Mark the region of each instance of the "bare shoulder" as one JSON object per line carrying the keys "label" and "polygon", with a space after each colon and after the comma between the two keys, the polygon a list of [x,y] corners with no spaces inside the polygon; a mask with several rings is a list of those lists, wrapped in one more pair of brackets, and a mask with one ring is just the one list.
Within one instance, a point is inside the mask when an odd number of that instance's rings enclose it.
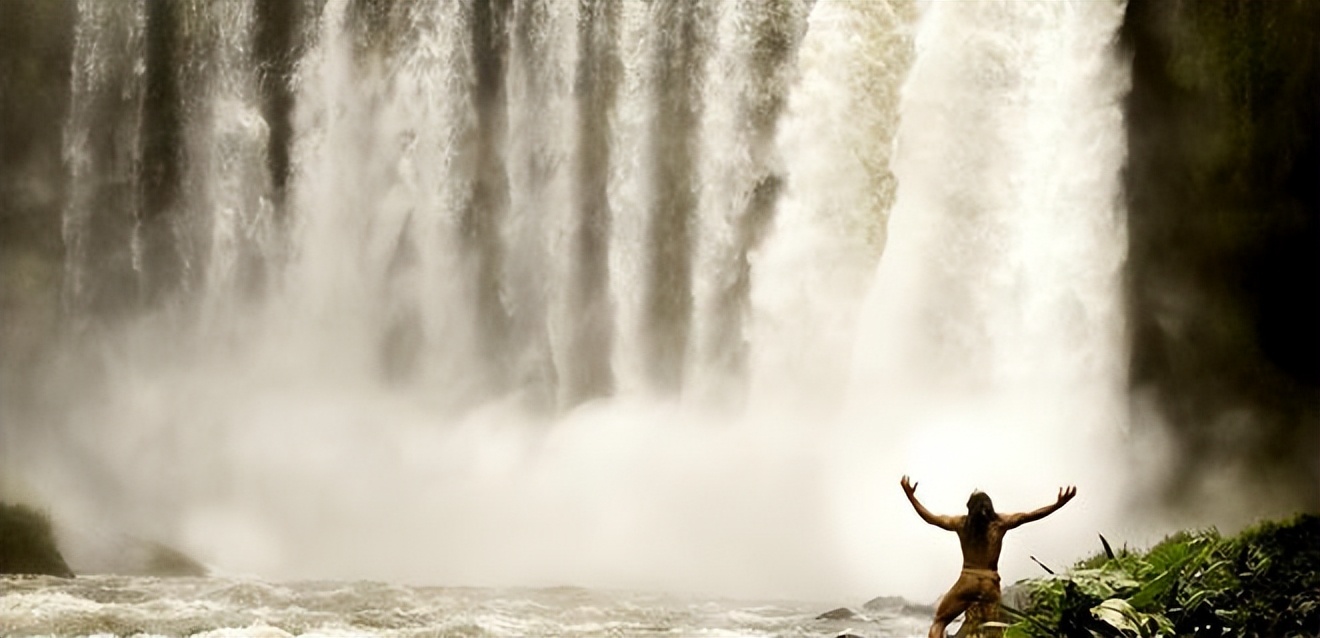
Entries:
{"label": "bare shoulder", "polygon": [[963,528],[966,519],[966,515],[947,515],[943,516],[939,516],[940,525],[939,526],[947,530],[953,531],[957,531]]}
{"label": "bare shoulder", "polygon": [[1011,514],[1003,514],[999,515],[994,526],[1006,531],[1019,526],[1025,522],[1026,515],[1021,513],[1013,513]]}

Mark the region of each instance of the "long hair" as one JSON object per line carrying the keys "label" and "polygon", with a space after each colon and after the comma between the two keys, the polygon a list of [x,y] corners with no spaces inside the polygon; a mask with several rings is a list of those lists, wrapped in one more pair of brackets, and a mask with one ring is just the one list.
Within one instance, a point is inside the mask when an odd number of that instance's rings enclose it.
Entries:
{"label": "long hair", "polygon": [[997,518],[991,499],[987,494],[978,490],[973,492],[967,501],[968,513],[965,525],[968,530],[980,534],[984,533],[988,529],[989,523]]}

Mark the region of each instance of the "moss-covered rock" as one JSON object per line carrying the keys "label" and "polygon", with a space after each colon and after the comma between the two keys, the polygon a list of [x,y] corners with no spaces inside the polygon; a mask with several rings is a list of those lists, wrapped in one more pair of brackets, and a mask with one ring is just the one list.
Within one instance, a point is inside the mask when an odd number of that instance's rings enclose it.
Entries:
{"label": "moss-covered rock", "polygon": [[74,576],[58,549],[49,518],[29,506],[0,503],[0,574],[43,574],[64,577]]}

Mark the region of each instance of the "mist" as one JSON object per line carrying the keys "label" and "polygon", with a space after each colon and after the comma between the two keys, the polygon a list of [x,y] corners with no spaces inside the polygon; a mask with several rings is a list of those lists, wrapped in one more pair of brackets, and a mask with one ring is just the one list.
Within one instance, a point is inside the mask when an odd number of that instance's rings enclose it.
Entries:
{"label": "mist", "polygon": [[1069,564],[1098,550],[1097,533],[1139,545],[1180,524],[1232,526],[1319,505],[1316,324],[1315,57],[1305,5],[1233,10],[1226,5],[849,2],[445,3],[427,8],[361,1],[191,4],[5,1],[2,44],[4,321],[0,497],[43,503],[77,541],[68,553],[96,562],[96,537],[121,531],[174,544],[222,574],[471,586],[568,585],[821,600],[890,594],[932,600],[959,564],[954,542],[913,515],[896,482],[909,473],[932,510],[957,514],[974,488],[990,493],[1001,513],[1037,508],[1074,483],[1080,497],[1045,523],[1014,532],[1001,563],[1008,582]]}

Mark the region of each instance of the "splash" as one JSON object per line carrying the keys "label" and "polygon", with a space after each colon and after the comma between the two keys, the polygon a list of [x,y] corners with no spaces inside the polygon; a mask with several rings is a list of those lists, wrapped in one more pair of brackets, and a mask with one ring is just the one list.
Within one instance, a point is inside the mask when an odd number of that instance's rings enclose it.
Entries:
{"label": "splash", "polygon": [[[926,590],[947,572],[908,561],[952,550],[934,538],[897,551],[920,531],[884,520],[910,516],[892,484],[905,471],[955,492],[976,487],[1007,496],[1000,509],[1049,497],[1053,481],[1086,483],[1107,466],[1078,447],[1115,432],[1124,353],[1117,278],[1124,236],[1115,201],[1122,151],[1117,97],[1127,79],[1106,48],[1122,8],[1105,4],[844,2],[440,3],[401,7],[330,0],[298,5],[307,22],[273,29],[248,1],[148,15],[80,4],[75,101],[66,136],[76,192],[67,215],[69,313],[80,325],[51,387],[84,389],[21,439],[34,453],[24,469],[79,517],[170,540],[223,569],[282,577],[378,578],[447,585],[576,584],[804,596]],[[290,76],[273,80],[246,40],[260,27],[304,42]],[[273,114],[272,86],[293,98],[287,121]],[[100,53],[106,38],[124,40],[122,59]],[[104,119],[122,138],[97,140]],[[148,173],[175,160],[162,181]],[[129,195],[106,199],[110,183]]]}

